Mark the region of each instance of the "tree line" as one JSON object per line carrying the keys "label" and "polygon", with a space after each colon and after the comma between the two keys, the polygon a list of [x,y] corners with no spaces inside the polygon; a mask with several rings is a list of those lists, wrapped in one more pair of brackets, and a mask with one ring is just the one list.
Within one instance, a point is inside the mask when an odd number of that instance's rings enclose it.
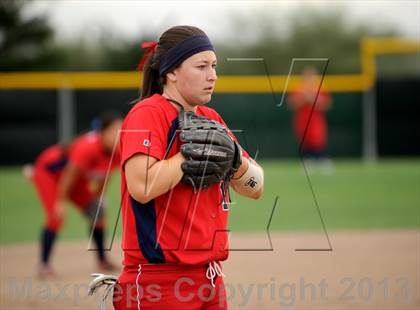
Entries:
{"label": "tree line", "polygon": [[[262,9],[256,11],[253,25],[234,13],[230,18],[229,32],[235,35],[237,42],[214,41],[217,51],[219,72],[223,74],[265,74],[267,68],[270,74],[284,74],[288,72],[292,58],[329,58],[328,74],[360,73],[360,39],[367,36],[399,36],[398,31],[391,25],[382,25],[379,30],[366,23],[349,22],[343,9],[322,11],[301,7],[289,15],[286,20],[276,17],[276,12]],[[0,1],[0,71],[125,71],[134,70],[144,51],[140,49],[140,42],[152,40],[152,34],[132,39],[120,38],[109,30],[104,30],[96,40],[96,45],[88,44],[81,38],[73,42],[57,43],[54,37],[54,30],[48,22],[48,17],[41,15],[25,19],[22,15],[22,11],[29,2],[21,1]],[[264,57],[265,65],[261,62],[240,63],[227,61],[227,58]],[[404,59],[407,69],[418,67],[411,64],[419,59]],[[388,67],[395,71],[395,64],[390,61]],[[321,68],[324,63],[313,63]],[[388,62],[380,62],[385,68]]]}

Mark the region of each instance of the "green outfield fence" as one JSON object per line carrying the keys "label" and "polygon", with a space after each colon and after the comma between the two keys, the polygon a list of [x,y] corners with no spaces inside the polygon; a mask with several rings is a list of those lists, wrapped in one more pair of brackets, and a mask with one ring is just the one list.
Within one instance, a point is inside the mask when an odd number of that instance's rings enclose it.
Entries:
{"label": "green outfield fence", "polygon": [[[39,73],[0,73],[0,143],[4,151],[0,153],[0,165],[11,165],[31,162],[42,149],[59,141],[67,140],[76,134],[88,129],[92,118],[107,109],[120,110],[124,115],[130,108],[130,102],[137,98],[141,77],[135,72],[88,72],[78,73],[43,72]],[[404,53],[414,53],[420,50],[418,42],[391,38],[387,39],[364,39],[361,45],[362,68],[360,75],[327,75],[323,81],[323,87],[332,93],[333,107],[327,114],[329,126],[329,154],[333,157],[361,157],[372,160],[380,156],[420,156],[418,115],[420,111],[419,104],[420,77],[381,79],[376,78],[375,56],[379,54]],[[297,157],[298,144],[293,135],[291,125],[291,112],[285,104],[278,106],[287,84],[286,92],[295,89],[299,81],[299,76],[275,76],[268,78],[264,76],[220,76],[213,99],[209,105],[217,110],[236,133],[242,145],[253,155],[257,152],[260,158]]]}

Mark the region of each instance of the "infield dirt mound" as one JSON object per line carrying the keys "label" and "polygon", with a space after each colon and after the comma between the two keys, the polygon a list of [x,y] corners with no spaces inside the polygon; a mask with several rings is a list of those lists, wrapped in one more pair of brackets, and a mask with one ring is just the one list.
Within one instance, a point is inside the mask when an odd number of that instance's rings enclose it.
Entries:
{"label": "infield dirt mound", "polygon": [[[245,233],[233,235],[230,248],[241,249],[251,248],[259,250],[255,251],[235,250],[231,252],[229,260],[223,264],[227,294],[230,309],[419,309],[420,303],[419,290],[420,230],[404,230],[402,231],[367,231],[355,232],[333,231],[329,235],[334,251],[294,251],[298,248],[328,248],[328,243],[322,233],[271,233],[273,251],[268,251],[270,243],[265,234]],[[58,243],[54,256],[54,265],[59,276],[49,281],[40,281],[34,277],[38,254],[38,244],[9,245],[0,247],[1,277],[0,309],[98,309],[95,298],[87,297],[86,288],[91,279],[89,274],[95,272],[94,253],[86,251],[87,241],[62,242]],[[110,254],[115,264],[121,261],[119,242],[116,242]],[[108,301],[107,309],[112,309]]]}

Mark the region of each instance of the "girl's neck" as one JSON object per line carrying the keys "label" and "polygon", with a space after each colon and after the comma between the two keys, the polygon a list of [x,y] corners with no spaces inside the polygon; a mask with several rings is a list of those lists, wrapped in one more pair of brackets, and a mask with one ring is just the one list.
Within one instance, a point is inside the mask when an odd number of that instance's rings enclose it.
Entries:
{"label": "girl's neck", "polygon": [[190,111],[195,112],[197,107],[189,104],[186,101],[180,94],[176,92],[172,92],[167,90],[165,90],[162,95],[164,97],[167,99],[170,99],[169,102],[179,110],[182,107],[178,106],[181,105],[185,111]]}

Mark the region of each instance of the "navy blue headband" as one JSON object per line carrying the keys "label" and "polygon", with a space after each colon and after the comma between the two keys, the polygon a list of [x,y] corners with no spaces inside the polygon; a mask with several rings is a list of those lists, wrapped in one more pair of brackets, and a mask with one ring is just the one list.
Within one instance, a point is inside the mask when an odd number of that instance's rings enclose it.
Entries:
{"label": "navy blue headband", "polygon": [[197,53],[204,51],[210,50],[214,51],[214,48],[207,36],[203,35],[204,36],[192,36],[181,42],[167,51],[162,57],[160,61],[159,70],[159,75],[163,76],[171,69],[181,64],[184,60]]}

